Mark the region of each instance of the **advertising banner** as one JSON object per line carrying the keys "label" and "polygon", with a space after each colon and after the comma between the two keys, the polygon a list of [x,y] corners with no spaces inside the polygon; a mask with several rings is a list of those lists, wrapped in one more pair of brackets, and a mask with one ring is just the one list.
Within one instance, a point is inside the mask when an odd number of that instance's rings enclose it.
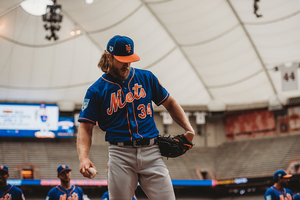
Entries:
{"label": "advertising banner", "polygon": [[257,137],[262,137],[268,135],[276,135],[276,127],[274,113],[271,111],[266,110],[263,110],[259,111],[252,111],[244,113],[233,114],[225,116],[225,125],[226,137],[231,140],[234,139],[243,139]]}

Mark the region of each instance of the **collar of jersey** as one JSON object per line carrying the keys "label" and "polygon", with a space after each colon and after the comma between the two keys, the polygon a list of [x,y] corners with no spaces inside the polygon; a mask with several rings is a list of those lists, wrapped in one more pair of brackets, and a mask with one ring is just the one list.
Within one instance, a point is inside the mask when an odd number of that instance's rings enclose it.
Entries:
{"label": "collar of jersey", "polygon": [[59,188],[64,191],[67,192],[71,190],[73,190],[74,185],[71,185],[70,189],[67,190],[63,188],[59,185],[58,186]]}
{"label": "collar of jersey", "polygon": [[[120,83],[124,82],[116,78],[109,74],[105,74],[107,73],[103,74],[103,77],[108,80],[112,81],[116,83]],[[128,77],[127,80],[123,81],[125,82],[128,82],[131,78],[133,74],[134,68],[130,67],[130,72]]]}

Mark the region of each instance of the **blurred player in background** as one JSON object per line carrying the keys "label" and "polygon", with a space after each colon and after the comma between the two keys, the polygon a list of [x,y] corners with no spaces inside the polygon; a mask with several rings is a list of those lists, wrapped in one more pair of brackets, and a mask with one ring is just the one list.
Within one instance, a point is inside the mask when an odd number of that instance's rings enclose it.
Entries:
{"label": "blurred player in background", "polygon": [[289,178],[293,176],[289,174],[288,174],[282,169],[275,172],[273,178],[275,183],[274,184],[274,185],[269,188],[265,193],[265,200],[293,200],[293,195],[291,190],[286,188],[288,186]]}
{"label": "blurred player in background", "polygon": [[47,113],[46,106],[45,104],[41,104],[39,114],[40,114],[41,126],[40,132],[43,133],[48,133],[49,130],[48,125],[48,121],[47,123],[48,118]]}
{"label": "blurred player in background", "polygon": [[71,169],[66,165],[60,165],[57,169],[57,176],[60,180],[61,184],[51,189],[48,194],[46,198],[46,200],[84,200],[83,196],[84,196],[83,192],[81,188],[73,185],[72,186],[70,182],[71,180]]}
{"label": "blurred player in background", "polygon": [[[109,200],[109,194],[107,190],[103,195],[102,198],[102,200]],[[134,195],[132,199],[133,200],[137,200],[136,196]]]}
{"label": "blurred player in background", "polygon": [[7,179],[9,178],[9,172],[8,167],[4,165],[0,165],[0,200],[25,200],[25,198],[23,193],[21,189],[15,186],[11,185],[7,183]]}
{"label": "blurred player in background", "polygon": [[156,139],[159,133],[154,121],[154,114],[152,103],[153,102],[157,105],[163,105],[170,114],[174,121],[182,127],[185,132],[184,135],[191,143],[194,137],[194,131],[183,109],[160,83],[155,75],[149,71],[131,67],[131,62],[135,62],[140,60],[139,56],[134,53],[134,43],[129,37],[117,35],[109,40],[106,49],[102,55],[98,65],[104,73],[87,91],[78,121],[81,122],[78,131],[77,146],[79,155],[80,167],[80,171],[85,178],[90,176],[85,172],[91,167],[95,167],[88,157],[91,146],[92,138],[92,131],[97,121],[101,130],[106,131],[105,140],[110,143],[109,149],[108,170],[108,185],[109,197],[111,200],[122,199],[128,200],[132,198],[139,182],[141,187],[149,199],[154,199],[175,200],[175,195],[169,172],[164,162]]}
{"label": "blurred player in background", "polygon": [[[300,200],[300,192],[295,195],[294,196],[294,200]],[[300,184],[300,179],[299,182]]]}

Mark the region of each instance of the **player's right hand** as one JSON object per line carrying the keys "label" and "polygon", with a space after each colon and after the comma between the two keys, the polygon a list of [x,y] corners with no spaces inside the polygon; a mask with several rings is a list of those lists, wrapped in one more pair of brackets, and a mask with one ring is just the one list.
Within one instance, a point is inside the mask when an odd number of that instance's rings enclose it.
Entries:
{"label": "player's right hand", "polygon": [[96,169],[98,175],[98,173],[97,168],[95,166],[90,160],[89,158],[86,158],[81,161],[80,162],[79,170],[81,174],[85,177],[89,178],[90,176],[87,172],[90,167],[92,167]]}

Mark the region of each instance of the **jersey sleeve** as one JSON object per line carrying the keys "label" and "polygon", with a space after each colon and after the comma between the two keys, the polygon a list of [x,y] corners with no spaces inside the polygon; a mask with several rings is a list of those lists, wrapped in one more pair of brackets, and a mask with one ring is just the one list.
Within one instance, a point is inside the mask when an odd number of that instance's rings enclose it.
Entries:
{"label": "jersey sleeve", "polygon": [[107,190],[103,195],[102,198],[102,200],[108,200],[109,199],[108,192]]}
{"label": "jersey sleeve", "polygon": [[78,189],[79,196],[80,196],[82,200],[84,200],[84,194],[83,190],[79,187],[77,187]]}
{"label": "jersey sleeve", "polygon": [[98,102],[96,97],[96,93],[94,92],[90,89],[88,89],[83,102],[82,107],[78,120],[80,122],[87,122],[96,125],[97,120],[97,111],[99,111],[100,107],[100,103]]}
{"label": "jersey sleeve", "polygon": [[53,190],[50,190],[47,195],[46,198],[46,200],[55,200],[55,198],[53,196]]}
{"label": "jersey sleeve", "polygon": [[270,189],[269,189],[265,192],[264,199],[267,200],[276,200],[272,198],[273,195]]}
{"label": "jersey sleeve", "polygon": [[14,188],[13,187],[14,191],[14,192],[16,200],[25,200],[25,197],[21,189],[15,186],[13,186]]}
{"label": "jersey sleeve", "polygon": [[25,197],[22,191],[23,190],[20,190],[19,195],[19,199],[21,200],[25,200]]}
{"label": "jersey sleeve", "polygon": [[152,96],[152,101],[158,106],[165,102],[169,97],[169,93],[168,92],[161,84],[156,76],[152,73],[151,72],[151,76]]}
{"label": "jersey sleeve", "polygon": [[289,199],[294,199],[292,191],[290,189],[286,189],[287,191],[288,200]]}

